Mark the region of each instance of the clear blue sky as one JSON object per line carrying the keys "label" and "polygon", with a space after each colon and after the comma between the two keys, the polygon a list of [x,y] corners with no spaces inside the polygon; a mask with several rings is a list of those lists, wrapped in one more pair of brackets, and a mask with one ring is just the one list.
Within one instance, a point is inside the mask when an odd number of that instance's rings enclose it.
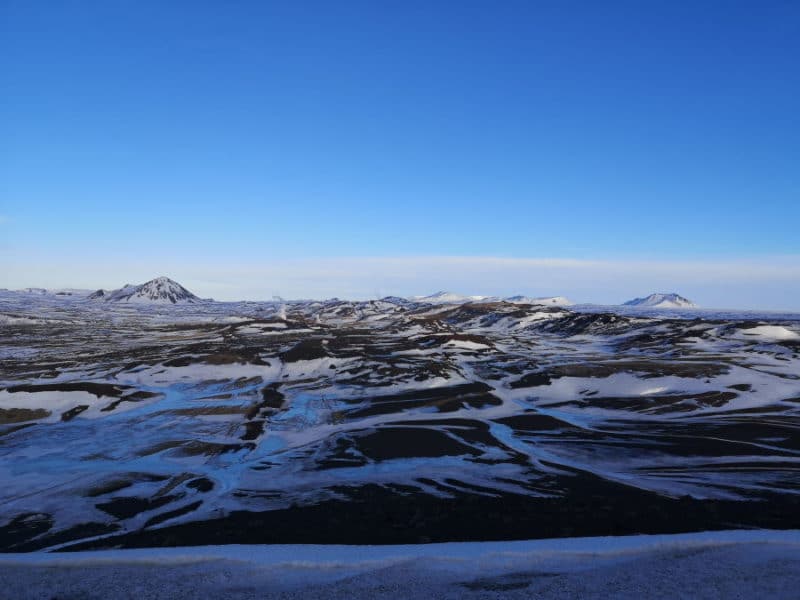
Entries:
{"label": "clear blue sky", "polygon": [[[0,286],[64,283],[69,274],[42,266],[61,260],[73,265],[75,282],[112,286],[98,262],[134,263],[157,276],[162,265],[275,264],[290,258],[460,256],[630,261],[763,261],[800,255],[800,1],[469,2],[401,1],[340,2],[58,1],[0,0],[0,252],[9,269]],[[121,281],[139,274],[118,272]]]}

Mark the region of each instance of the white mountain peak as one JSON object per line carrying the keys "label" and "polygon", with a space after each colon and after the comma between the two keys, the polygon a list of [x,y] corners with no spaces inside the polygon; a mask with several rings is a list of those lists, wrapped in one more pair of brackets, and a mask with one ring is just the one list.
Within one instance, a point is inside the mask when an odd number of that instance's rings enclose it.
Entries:
{"label": "white mountain peak", "polygon": [[480,301],[485,300],[490,297],[485,296],[473,295],[471,296],[458,294],[446,291],[439,291],[439,292],[426,296],[415,296],[411,298],[413,301],[432,303],[463,303]]}
{"label": "white mountain peak", "polygon": [[123,288],[109,292],[98,290],[89,297],[96,300],[102,299],[108,302],[156,304],[180,304],[201,302],[201,300],[181,285],[167,277],[161,276],[139,285],[126,284]]}
{"label": "white mountain peak", "polygon": [[698,306],[690,300],[676,293],[654,293],[642,298],[636,298],[623,303],[627,306],[635,306],[653,308],[694,308]]}

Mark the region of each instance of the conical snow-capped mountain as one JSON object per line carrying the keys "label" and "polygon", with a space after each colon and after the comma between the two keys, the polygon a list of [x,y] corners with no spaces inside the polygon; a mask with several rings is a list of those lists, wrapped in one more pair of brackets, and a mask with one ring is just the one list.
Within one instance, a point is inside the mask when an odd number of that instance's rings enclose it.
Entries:
{"label": "conical snow-capped mountain", "polygon": [[694,308],[698,306],[688,299],[675,293],[653,293],[646,297],[642,298],[635,298],[624,303],[625,306],[633,306],[653,308]]}
{"label": "conical snow-capped mountain", "polygon": [[137,286],[128,284],[117,290],[109,292],[98,290],[89,296],[90,299],[121,303],[164,304],[177,304],[196,303],[202,300],[176,282],[166,277],[159,277]]}

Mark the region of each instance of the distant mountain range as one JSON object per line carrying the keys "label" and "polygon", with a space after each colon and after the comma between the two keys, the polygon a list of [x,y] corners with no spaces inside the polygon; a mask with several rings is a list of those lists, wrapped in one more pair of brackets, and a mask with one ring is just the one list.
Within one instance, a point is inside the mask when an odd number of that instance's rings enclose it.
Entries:
{"label": "distant mountain range", "polygon": [[[109,291],[101,289],[91,292],[87,290],[69,289],[52,290],[41,288],[28,288],[14,292],[44,296],[56,296],[114,303],[155,304],[191,304],[210,301],[200,298],[172,279],[161,276],[139,285],[128,284],[119,289]],[[506,297],[478,295],[464,295],[446,291],[440,291],[431,295],[405,297],[389,296],[381,300],[397,304],[417,303],[436,304],[453,304],[507,302],[517,304],[570,307],[574,302],[563,296],[537,297],[518,295]],[[624,302],[622,306],[663,309],[680,308],[698,308],[694,302],[676,293],[656,293]]]}

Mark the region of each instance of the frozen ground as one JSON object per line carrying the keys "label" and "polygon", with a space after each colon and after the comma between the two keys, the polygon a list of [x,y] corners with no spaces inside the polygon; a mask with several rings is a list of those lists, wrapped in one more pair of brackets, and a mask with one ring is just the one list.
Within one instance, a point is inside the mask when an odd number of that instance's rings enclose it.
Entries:
{"label": "frozen ground", "polygon": [[205,545],[231,543],[402,543],[693,531],[737,527],[800,528],[800,322],[797,315],[722,314],[696,311],[607,310],[493,301],[438,303],[392,299],[365,302],[211,303],[153,305],[90,301],[78,296],[0,292],[0,549],[14,552],[43,549]]}
{"label": "frozen ground", "polygon": [[80,553],[41,553],[0,555],[0,589],[3,597],[22,600],[62,598],[87,599],[114,598],[159,599],[201,597],[234,599],[309,598],[539,598],[665,598],[717,599],[796,598],[800,583],[800,531],[729,531],[695,534],[507,542],[450,543],[415,546],[237,546],[103,551]]}

